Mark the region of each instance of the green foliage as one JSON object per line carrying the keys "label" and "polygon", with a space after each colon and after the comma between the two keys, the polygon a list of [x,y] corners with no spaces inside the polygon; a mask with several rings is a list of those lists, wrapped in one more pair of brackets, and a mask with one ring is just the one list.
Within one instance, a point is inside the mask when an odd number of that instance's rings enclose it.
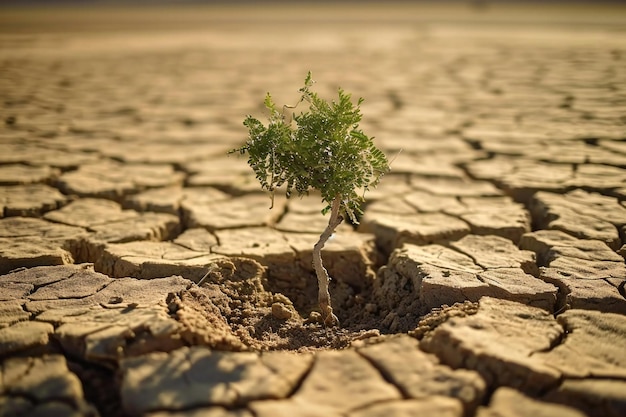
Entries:
{"label": "green foliage", "polygon": [[364,200],[362,194],[371,187],[376,185],[382,175],[390,170],[386,156],[373,144],[373,140],[361,131],[358,124],[361,120],[360,105],[363,100],[359,99],[356,105],[351,101],[351,96],[339,88],[337,101],[328,102],[309,90],[313,83],[310,71],[306,77],[304,87],[300,89],[301,97],[297,105],[303,102],[308,103],[308,110],[294,115],[292,120],[286,120],[284,112],[279,111],[268,92],[264,103],[269,112],[269,122],[267,126],[252,116],[247,116],[243,124],[249,129],[249,136],[245,145],[230,152],[249,153],[248,162],[254,171],[263,188],[273,193],[276,188],[285,185],[288,198],[295,191],[299,195],[307,194],[311,188],[319,190],[323,199],[328,205],[323,212],[327,212],[333,200],[338,197],[341,201],[341,207],[355,223],[357,213],[362,213],[360,206]]}

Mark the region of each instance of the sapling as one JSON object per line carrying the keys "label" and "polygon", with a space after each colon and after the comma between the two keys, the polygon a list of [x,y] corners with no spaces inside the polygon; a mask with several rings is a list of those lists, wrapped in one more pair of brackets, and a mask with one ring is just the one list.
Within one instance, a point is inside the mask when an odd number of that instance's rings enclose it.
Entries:
{"label": "sapling", "polygon": [[[374,144],[372,138],[363,133],[359,126],[362,116],[359,108],[364,99],[359,99],[355,105],[351,100],[351,96],[339,87],[337,101],[328,102],[310,90],[313,82],[309,71],[302,88],[300,100],[293,106],[284,106],[280,111],[268,92],[263,103],[269,112],[268,126],[248,114],[243,124],[249,129],[249,136],[245,145],[230,152],[248,153],[248,161],[262,187],[270,192],[273,207],[274,191],[279,187],[286,185],[286,196],[290,197],[294,191],[301,196],[307,194],[312,189],[318,190],[326,207],[321,211],[324,215],[330,212],[329,223],[312,249],[313,265],[318,281],[318,300],[324,324],[330,326],[338,325],[338,319],[333,313],[328,286],[330,278],[322,262],[321,251],[325,244],[344,219],[345,214],[353,223],[358,223],[357,216],[363,213],[360,207],[364,199],[364,193],[371,187],[376,186],[382,175],[389,171],[388,159]],[[309,108],[290,117],[285,114],[285,108],[293,109],[303,102]]]}

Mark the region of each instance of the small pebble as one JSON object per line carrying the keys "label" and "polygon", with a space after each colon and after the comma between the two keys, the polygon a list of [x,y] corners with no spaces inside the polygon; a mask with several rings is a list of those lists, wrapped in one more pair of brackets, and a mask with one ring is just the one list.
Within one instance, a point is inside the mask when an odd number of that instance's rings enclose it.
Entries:
{"label": "small pebble", "polygon": [[282,303],[278,303],[278,302],[272,304],[272,315],[276,318],[282,320],[287,320],[291,318],[292,316],[292,312]]}

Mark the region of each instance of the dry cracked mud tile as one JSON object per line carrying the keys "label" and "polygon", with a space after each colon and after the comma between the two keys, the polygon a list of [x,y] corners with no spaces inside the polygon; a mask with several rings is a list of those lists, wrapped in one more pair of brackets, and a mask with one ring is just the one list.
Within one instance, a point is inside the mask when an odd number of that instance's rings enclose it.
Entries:
{"label": "dry cracked mud tile", "polygon": [[[67,278],[76,273],[86,269],[91,269],[91,265],[87,264],[81,265],[46,266],[33,267],[28,269],[24,268],[2,276],[0,283],[28,284],[32,290],[55,283],[59,282]],[[29,295],[30,292],[25,295]]]}
{"label": "dry cracked mud tile", "polygon": [[622,282],[626,280],[626,266],[623,262],[597,261],[593,261],[578,259],[567,256],[560,256],[550,261],[549,268],[559,271],[562,276],[566,276],[571,278],[586,279],[603,279],[610,282],[614,280]]}
{"label": "dry cracked mud tile", "polygon": [[191,206],[209,204],[217,201],[230,200],[232,196],[214,188],[210,187],[186,187],[182,190],[184,198],[182,202]]}
{"label": "dry cracked mud tile", "polygon": [[59,223],[87,228],[104,224],[127,220],[136,218],[138,213],[131,210],[123,210],[119,204],[113,201],[102,199],[86,198],[74,201],[61,209],[46,214],[43,218]]}
{"label": "dry cracked mud tile", "polygon": [[[42,302],[48,300],[55,302],[66,300],[71,303],[72,300],[85,298],[100,290],[113,281],[109,278],[86,269],[82,266],[77,266],[49,267],[41,267],[23,270],[6,275],[0,277],[0,282],[21,283],[32,282],[33,292],[25,294],[25,298]],[[0,330],[2,334],[2,354],[10,353],[15,351],[32,350],[44,351],[48,348],[48,342],[54,331],[52,325],[43,321],[24,321],[18,320],[14,323],[5,323],[11,325]],[[29,317],[34,313],[24,306],[23,313],[27,313]]]}
{"label": "dry cracked mud tile", "polygon": [[[553,268],[542,268],[540,274],[540,278],[547,282],[552,283],[560,288],[559,301],[559,309],[571,308],[586,309],[619,313],[624,314],[626,311],[626,300],[617,287],[603,279],[589,279],[570,276],[568,272]],[[582,268],[577,268],[577,272],[583,272]],[[576,261],[573,266],[576,267]]]}
{"label": "dry cracked mud tile", "polygon": [[[393,252],[387,265],[378,270],[378,278],[374,283],[373,296],[380,301],[388,313],[383,322],[396,329],[414,325],[415,312],[425,313],[434,308],[466,301],[478,301],[483,295],[522,302],[537,306],[549,311],[553,311],[557,298],[558,288],[527,273],[536,271],[533,253],[528,251],[520,251],[507,239],[495,236],[481,236],[469,235],[459,241],[450,243],[451,247],[434,244],[422,246],[407,244]],[[494,258],[482,246],[492,248],[497,247],[503,256]]]}
{"label": "dry cracked mud tile", "polygon": [[[381,324],[395,332],[409,329],[416,323],[418,314],[423,314],[429,309],[466,300],[477,300],[489,289],[489,285],[478,279],[476,274],[483,269],[475,265],[471,258],[440,245],[430,245],[422,247],[411,245],[405,245],[402,250],[397,250],[393,252],[387,265],[379,269],[377,278],[374,282],[373,295],[381,307],[384,318]],[[425,275],[428,279],[424,280]]]}
{"label": "dry cracked mud tile", "polygon": [[152,411],[182,411],[200,407],[222,406],[231,407],[245,405],[253,401],[264,400],[277,400],[286,398],[297,386],[310,367],[313,360],[313,356],[286,352],[270,352],[262,354],[250,352],[220,352],[201,347],[184,347],[169,353],[160,352],[122,360],[120,364],[121,381],[121,396],[124,411],[135,416]]}
{"label": "dry cracked mud tile", "polygon": [[560,257],[568,257],[582,260],[593,261],[623,262],[625,259],[615,252],[604,242],[598,240],[580,239],[559,230],[539,230],[525,234],[520,241],[520,248],[536,252],[538,260],[541,265],[549,265],[550,262]]}
{"label": "dry cracked mud tile", "polygon": [[253,172],[247,163],[245,158],[241,158],[234,156],[223,156],[225,157],[212,158],[209,160],[184,164],[183,169],[187,172],[189,176],[186,182],[188,186],[195,187],[204,186],[213,187],[233,195],[240,195],[259,191],[258,181],[255,177]]}
{"label": "dry cracked mud tile", "polygon": [[472,162],[464,165],[472,177],[491,181],[503,190],[517,202],[527,203],[537,191],[565,192],[569,187],[567,182],[574,177],[574,171],[571,165],[561,165],[551,164],[529,160],[522,160],[500,157]]}
{"label": "dry cracked mud tile", "polygon": [[[228,303],[222,292],[198,289],[198,294],[188,292],[191,282],[180,277],[171,277],[147,281],[130,278],[111,279],[82,265],[34,268],[2,276],[1,282],[14,282],[27,281],[29,277],[40,283],[35,291],[24,298],[25,305],[6,305],[17,301],[0,303],[4,325],[11,325],[1,330],[6,349],[19,350],[46,347],[50,326],[54,326],[52,337],[64,350],[75,358],[113,367],[121,357],[138,355],[156,350],[172,350],[189,343],[228,349],[242,349],[241,342],[235,337],[221,312],[213,302],[219,305]],[[35,321],[22,321],[24,313],[33,315]],[[47,277],[48,281],[38,280],[38,276]]]}
{"label": "dry cracked mud tile", "polygon": [[49,356],[26,358],[10,358],[3,361],[0,370],[3,383],[0,387],[0,409],[3,415],[44,415],[89,416],[96,417],[98,413],[95,408],[86,401],[81,383],[77,376],[68,369],[65,358],[60,355],[49,355]]}
{"label": "dry cracked mud tile", "polygon": [[155,351],[169,351],[185,346],[186,340],[181,335],[184,331],[183,326],[174,318],[170,316],[165,305],[135,307],[128,302],[123,304],[109,305],[105,308],[98,305],[83,307],[49,309],[40,314],[37,320],[53,322],[56,327],[53,338],[62,346],[64,352],[82,360],[114,368],[121,358],[139,355]]}
{"label": "dry cracked mud tile", "polygon": [[[69,132],[54,138],[54,141],[45,142],[46,146],[52,148],[73,153],[100,153],[107,148],[117,147],[125,142],[121,137],[109,137],[111,132],[104,133],[88,132],[81,133],[75,132]],[[86,136],[89,140],[84,140]]]}
{"label": "dry cracked mud tile", "polygon": [[209,159],[216,156],[224,154],[230,149],[223,144],[209,143],[198,143],[178,141],[174,142],[151,142],[148,147],[144,141],[126,141],[113,146],[104,147],[98,152],[113,159],[129,164],[145,163],[146,164],[164,164],[181,165],[192,161],[196,161],[202,159]]}
{"label": "dry cracked mud tile", "polygon": [[38,183],[50,182],[60,175],[60,170],[47,166],[36,166],[16,164],[0,165],[0,185],[16,185]]}
{"label": "dry cracked mud tile", "polygon": [[481,141],[481,149],[499,156],[507,156],[522,157],[526,159],[539,161],[551,164],[580,164],[595,163],[599,164],[620,166],[626,164],[626,155],[620,155],[605,149],[587,144],[585,141],[568,140],[566,141],[550,141],[533,143],[519,142]]}
{"label": "dry cracked mud tile", "polygon": [[[585,239],[599,240],[604,242],[613,249],[617,250],[621,244],[618,229],[608,221],[598,218],[583,215],[565,207],[552,207],[548,210],[541,208],[535,203],[533,209],[533,216],[546,222],[544,228],[563,231],[573,236]],[[552,218],[546,221],[543,213],[547,213]]]}
{"label": "dry cracked mud tile", "polygon": [[579,238],[605,241],[611,249],[616,250],[621,246],[621,242],[618,228],[626,225],[626,208],[621,205],[617,199],[581,190],[576,190],[563,195],[540,192],[535,195],[531,204],[531,210],[534,220],[540,227],[549,229],[560,230]]}
{"label": "dry cracked mud tile", "polygon": [[164,188],[157,188],[145,191],[138,194],[130,195],[126,197],[123,203],[124,207],[136,210],[141,212],[148,211],[167,213],[175,215],[179,215],[182,202],[187,199],[206,202],[229,199],[229,195],[210,187],[196,187],[192,188],[172,187],[166,187]]}
{"label": "dry cracked mud tile", "polygon": [[216,235],[202,228],[192,228],[186,230],[173,240],[173,243],[177,244],[191,250],[199,252],[211,252],[219,243]]}
{"label": "dry cracked mud tile", "polygon": [[[456,108],[458,104],[456,97],[458,90],[449,90],[444,94],[438,97],[433,97],[426,91],[419,90],[425,94],[421,96],[420,104],[414,103],[414,97],[405,96],[402,101],[402,106],[394,110],[379,120],[376,127],[391,132],[395,135],[402,135],[406,139],[415,138],[440,138],[442,142],[450,141],[449,132],[455,131],[466,122],[465,115],[450,111],[452,107]],[[442,85],[438,85],[440,94],[449,84],[449,78]],[[406,91],[404,85],[393,92],[398,95]],[[463,147],[456,143],[447,149],[452,151]],[[411,150],[420,150],[419,146],[412,146]],[[409,142],[420,142],[415,139]],[[387,71],[394,72],[390,67]],[[435,148],[435,152],[440,149]],[[433,139],[428,142],[433,142]]]}
{"label": "dry cracked mud tile", "polygon": [[136,193],[147,189],[182,184],[185,174],[175,171],[171,165],[124,164],[113,161],[105,161],[81,165],[77,170],[65,173],[58,178],[56,184],[61,191],[66,194],[75,194],[82,197],[98,197],[121,201],[125,195]]}
{"label": "dry cracked mud tile", "polygon": [[571,165],[558,165],[528,161],[522,161],[516,165],[515,170],[511,173],[502,177],[497,183],[511,196],[517,201],[525,203],[538,191],[563,192],[569,188],[568,181],[575,175]]}
{"label": "dry cracked mud tile", "polygon": [[624,201],[626,200],[626,187],[618,187],[620,188],[615,188],[611,190],[609,194],[617,198],[622,202],[622,205],[624,205]]}
{"label": "dry cracked mud tile", "polygon": [[378,186],[368,191],[366,195],[367,202],[374,202],[391,198],[391,197],[402,196],[414,191],[409,182],[407,175],[397,175],[392,172],[386,175],[385,176],[385,180],[380,182]]}
{"label": "dry cracked mud tile", "polygon": [[421,340],[420,347],[426,351],[435,354],[442,362],[455,369],[462,368],[478,371],[489,387],[509,386],[531,394],[537,394],[557,386],[562,376],[560,371],[536,355],[537,352],[548,351],[562,341],[565,331],[547,311],[506,300],[484,297],[480,300],[477,314],[461,317],[452,317],[429,333]]}
{"label": "dry cracked mud tile", "polygon": [[91,226],[90,229],[94,231],[94,235],[89,239],[102,242],[119,243],[141,240],[154,241],[162,241],[171,239],[180,232],[180,222],[178,216],[162,213],[157,213],[146,212],[139,213],[136,217],[121,221]]}
{"label": "dry cracked mud tile", "polygon": [[182,187],[176,186],[172,187],[156,188],[136,194],[127,196],[123,202],[124,208],[131,209],[141,212],[148,211],[159,212],[178,215],[183,195]]}
{"label": "dry cracked mud tile", "polygon": [[101,242],[119,243],[138,240],[155,240],[159,241],[171,239],[179,233],[180,225],[178,216],[162,213],[144,212],[140,213],[133,210],[123,210],[119,204],[110,200],[85,198],[73,202],[59,210],[49,212],[44,215],[45,219],[64,224],[83,227],[92,232],[88,239],[88,243]]}
{"label": "dry cracked mud tile", "polygon": [[364,209],[364,213],[370,213],[371,216],[375,213],[380,213],[399,214],[406,215],[415,214],[417,211],[415,207],[405,201],[405,199],[399,196],[394,196],[388,198],[380,199],[368,204]]}
{"label": "dry cracked mud tile", "polygon": [[414,400],[388,401],[363,408],[357,411],[348,413],[347,417],[409,417],[419,415],[445,417],[460,417],[464,415],[463,409],[461,403],[457,400],[440,396],[430,396],[432,397]]}
{"label": "dry cracked mud tile", "polygon": [[578,166],[574,176],[567,184],[571,187],[575,187],[603,193],[610,193],[612,189],[622,188],[626,180],[626,174],[623,168],[603,165],[583,164]]}
{"label": "dry cracked mud tile", "polygon": [[463,208],[458,210],[452,206],[444,209],[445,213],[459,216],[460,219],[468,223],[471,228],[471,233],[479,235],[497,235],[508,239],[515,243],[519,242],[522,235],[531,230],[531,217],[529,213],[522,204],[516,203],[509,197],[494,197],[486,198],[464,197],[459,200]]}
{"label": "dry cracked mud tile", "polygon": [[546,351],[534,352],[533,357],[541,360],[560,371],[565,378],[580,379],[587,378],[610,379],[619,380],[626,384],[626,359],[623,354],[626,347],[626,316],[621,314],[607,313],[597,311],[572,309],[560,314],[557,318],[558,323],[562,326],[565,332],[563,338],[558,345]]}
{"label": "dry cracked mud tile", "polygon": [[456,136],[446,135],[442,137],[424,136],[418,136],[416,131],[415,133],[397,133],[380,138],[381,142],[387,150],[391,151],[391,156],[400,151],[403,153],[421,155],[449,155],[466,154],[472,151],[472,147],[467,142]]}
{"label": "dry cracked mud tile", "polygon": [[564,121],[557,123],[553,120],[547,125],[545,130],[552,139],[561,140],[583,140],[591,138],[614,140],[619,140],[624,138],[623,127],[618,124],[596,123],[592,120],[586,119],[584,124],[576,123],[569,121]]}
{"label": "dry cracked mud tile", "polygon": [[2,290],[0,293],[0,301],[4,301],[20,299],[31,292],[35,286],[29,283],[7,282],[0,281],[0,287]]}
{"label": "dry cracked mud tile", "polygon": [[626,279],[626,266],[621,256],[611,250],[605,243],[598,240],[579,239],[557,230],[541,230],[524,235],[519,246],[524,249],[535,251],[542,267],[540,273],[540,278],[559,287],[560,291],[559,297],[560,309],[568,307],[597,310],[624,314],[626,310],[626,301],[621,289]]}
{"label": "dry cracked mud tile", "polygon": [[478,274],[479,278],[490,286],[490,291],[487,295],[499,298],[523,303],[549,311],[554,311],[558,300],[558,286],[535,277],[518,268],[493,268]]}
{"label": "dry cracked mud tile", "polygon": [[205,200],[197,202],[191,199],[185,200],[182,205],[187,228],[202,227],[210,231],[236,228],[273,225],[283,213],[286,203],[285,198],[275,197],[273,207],[270,211],[271,200],[265,195],[261,194],[250,194],[226,200],[216,201],[209,201]]}
{"label": "dry cracked mud tile", "polygon": [[[570,141],[564,142],[547,142],[546,151],[540,159],[546,162],[555,163],[562,163],[581,164],[595,164],[609,166],[622,167],[626,165],[626,155],[620,155],[619,153],[588,144],[583,141]],[[594,183],[587,181],[591,179],[584,174],[583,172],[581,176],[577,170],[573,182],[589,187]],[[609,182],[617,180],[617,178],[611,179],[610,175],[605,177]],[[623,171],[620,176],[624,178]]]}
{"label": "dry cracked mud tile", "polygon": [[471,178],[479,180],[494,181],[502,177],[515,171],[516,167],[516,159],[498,156],[495,157],[469,162],[463,166]]}
{"label": "dry cracked mud tile", "polygon": [[422,245],[449,240],[457,239],[471,232],[470,226],[458,218],[441,213],[418,213],[410,215],[403,215],[391,213],[372,213],[366,212],[361,220],[358,231],[364,233],[370,233],[376,236],[376,244],[385,254],[389,254],[404,243],[410,243]]}
{"label": "dry cracked mud tile", "polygon": [[44,265],[59,265],[74,263],[73,254],[79,246],[81,239],[87,236],[87,232],[82,228],[52,223],[41,219],[22,217],[8,217],[0,220],[0,273],[5,273],[20,267],[30,267]]}
{"label": "dry cracked mud tile", "polygon": [[[64,317],[64,311],[74,309],[78,315],[81,310],[95,306],[118,308],[124,308],[130,306],[152,306],[164,303],[168,293],[177,293],[187,288],[191,282],[180,277],[157,278],[148,282],[132,278],[122,278],[112,279],[105,275],[88,269],[94,284],[93,288],[98,291],[81,298],[43,299],[26,301],[25,310],[42,318],[46,317],[52,323],[60,322]],[[49,274],[53,276],[63,274],[62,280],[71,280],[75,273],[73,268],[88,267],[92,268],[90,264],[73,266],[41,267],[39,272]],[[26,277],[31,276],[37,268],[33,268],[28,270],[22,271]],[[81,284],[80,280],[73,280],[72,284],[80,288],[73,291],[79,293]]]}
{"label": "dry cracked mud tile", "polygon": [[12,238],[0,238],[0,273],[6,273],[12,270],[22,267],[30,267],[42,265],[59,265],[70,264],[74,262],[74,258],[71,252],[65,249],[66,245],[62,242],[52,241],[32,236],[34,237]]}
{"label": "dry cracked mud tile", "polygon": [[396,387],[385,380],[378,371],[368,361],[353,350],[325,351],[317,353],[312,367],[293,395],[286,399],[280,400],[252,401],[248,406],[256,416],[261,417],[298,415],[313,416],[339,416],[383,401],[398,400],[402,398],[401,394]]}
{"label": "dry cracked mud tile", "polygon": [[67,198],[56,189],[42,184],[35,184],[31,185],[24,185],[18,186],[0,187],[0,217],[18,216],[29,217],[39,217],[44,213],[59,208],[66,202]]}
{"label": "dry cracked mud tile", "polygon": [[[98,292],[106,287],[114,280],[102,274],[96,273],[89,268],[81,268],[81,264],[78,268],[63,268],[67,273],[67,277],[55,282],[51,282],[45,285],[39,285],[26,297],[32,301],[55,300],[70,299],[79,299],[87,297]],[[11,280],[17,274],[7,274],[4,279]],[[30,270],[25,270],[23,276],[29,275]]]}
{"label": "dry cracked mud tile", "polygon": [[483,197],[500,196],[504,194],[491,183],[486,181],[479,181],[463,179],[430,178],[418,176],[412,176],[410,179],[411,186],[415,189],[428,192],[435,195],[462,197]]}
{"label": "dry cracked mud tile", "polygon": [[533,399],[513,389],[506,387],[500,387],[493,394],[488,405],[479,408],[476,417],[499,417],[504,415],[514,417],[551,417],[555,416],[564,417],[584,417],[586,414],[576,409],[562,405],[545,402]]}
{"label": "dry cracked mud tile", "polygon": [[295,197],[290,198],[287,200],[288,204],[287,212],[302,214],[321,214],[322,210],[328,205],[323,202],[320,194],[316,191],[312,191],[307,195]]}
{"label": "dry cracked mud tile", "polygon": [[219,245],[215,244],[212,249],[212,253],[228,256],[241,256],[253,258],[268,267],[268,274],[278,277],[288,278],[294,275],[298,275],[298,269],[295,263],[296,258],[294,250],[288,243],[284,234],[274,229],[267,227],[248,227],[250,228],[219,230],[215,232]]}
{"label": "dry cracked mud tile", "polygon": [[[3,295],[0,299],[0,329],[10,326],[18,322],[26,321],[30,319],[31,314],[25,311],[23,307],[23,301],[21,299],[23,295],[28,293],[32,287],[32,285],[23,284],[26,286],[31,288],[23,288],[27,291],[17,291],[11,292],[10,290],[4,282],[0,282],[0,288],[2,288]],[[12,299],[8,297],[13,297]]]}
{"label": "dry cracked mud tile", "polygon": [[[401,198],[390,199],[389,202],[379,201],[373,204],[371,209],[368,205],[368,210],[396,213],[397,214],[412,213],[413,211],[404,207],[408,204],[419,212],[427,213],[438,212],[457,217],[467,223],[471,228],[472,233],[482,235],[496,235],[505,237],[517,243],[523,233],[530,231],[530,216],[523,205],[515,202],[509,197],[500,196],[486,197],[462,197],[439,195],[435,195],[422,191],[414,191]],[[400,208],[395,210],[394,207]]]}
{"label": "dry cracked mud tile", "polygon": [[505,158],[514,157],[518,160],[520,156],[530,159],[534,156],[541,153],[542,150],[546,148],[547,144],[542,141],[512,141],[502,140],[502,138],[492,138],[491,137],[478,139],[474,138],[468,138],[468,140],[478,144],[482,150],[496,158],[506,157]]}
{"label": "dry cracked mud tile", "polygon": [[559,387],[546,394],[545,399],[583,409],[589,416],[621,416],[626,409],[624,366],[622,353],[626,344],[625,320],[623,314],[615,314],[581,310],[569,310],[556,318],[568,332],[563,342],[550,351],[536,354],[563,370],[566,378]]}
{"label": "dry cracked mud tile", "polygon": [[172,242],[134,241],[134,242],[106,244],[103,248],[101,257],[95,261],[96,269],[112,277],[132,277],[146,279],[179,275],[198,282],[212,264],[219,265],[231,263],[226,256],[205,252],[198,252]]}
{"label": "dry cracked mud tile", "polygon": [[626,382],[622,380],[604,379],[566,379],[558,388],[546,394],[544,398],[548,401],[557,403],[583,410],[587,416],[596,417],[618,417],[623,416],[626,411]]}
{"label": "dry cracked mud tile", "polygon": [[471,257],[477,265],[485,269],[516,268],[520,269],[526,273],[535,276],[539,275],[535,257],[535,253],[527,250],[521,250],[509,240],[500,236],[488,235],[484,236],[472,235],[467,235],[460,239],[449,243],[450,247],[462,253]]}
{"label": "dry cracked mud tile", "polygon": [[393,170],[395,174],[403,174],[414,175],[426,178],[437,178],[462,180],[465,176],[464,171],[454,165],[458,162],[453,155],[445,154],[446,157],[430,155],[413,155],[406,152],[403,152],[393,159]]}
{"label": "dry cracked mud tile", "polygon": [[26,164],[32,166],[42,166],[46,167],[43,172],[54,172],[49,167],[59,168],[64,170],[75,168],[81,165],[94,163],[100,159],[99,155],[89,153],[69,152],[47,148],[31,143],[21,143],[16,142],[12,143],[3,143],[3,152],[0,158],[0,164]]}
{"label": "dry cracked mud tile", "polygon": [[216,407],[202,407],[194,409],[181,411],[164,411],[150,412],[142,415],[148,417],[254,417],[250,411],[246,409],[229,409],[222,407],[214,406]]}
{"label": "dry cracked mud tile", "polygon": [[457,214],[465,211],[467,207],[461,203],[460,199],[455,196],[433,194],[429,192],[416,190],[402,196],[403,200],[411,206],[415,208],[418,212],[425,213],[439,212],[449,214]]}
{"label": "dry cracked mud tile", "polygon": [[473,415],[476,407],[482,403],[486,392],[485,382],[476,372],[461,369],[453,370],[445,365],[441,365],[436,357],[419,350],[418,341],[406,335],[392,338],[381,343],[374,344],[358,349],[359,353],[365,357],[380,371],[387,381],[392,382],[403,394],[405,398],[421,400],[426,400],[434,396],[450,397],[460,402],[468,415]]}
{"label": "dry cracked mud tile", "polygon": [[624,140],[599,140],[597,143],[598,146],[621,155],[622,157],[626,159],[626,146]]}
{"label": "dry cracked mud tile", "polygon": [[616,226],[621,226],[626,225],[626,209],[618,200],[613,197],[603,195],[599,193],[585,191],[580,189],[576,189],[565,194],[561,202],[561,205],[568,207],[582,214],[590,216],[603,218]]}
{"label": "dry cracked mud tile", "polygon": [[53,326],[47,323],[32,321],[19,321],[11,325],[0,329],[0,357],[4,357],[21,352],[22,353],[40,354],[47,351],[50,338],[54,330]]}

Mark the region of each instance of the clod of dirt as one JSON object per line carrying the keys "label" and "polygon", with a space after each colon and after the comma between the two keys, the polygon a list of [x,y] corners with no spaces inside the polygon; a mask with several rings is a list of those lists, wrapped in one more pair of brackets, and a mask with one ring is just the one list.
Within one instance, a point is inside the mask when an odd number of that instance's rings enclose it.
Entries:
{"label": "clod of dirt", "polygon": [[413,330],[408,334],[420,340],[422,340],[426,334],[432,331],[453,317],[464,317],[478,313],[479,304],[467,301],[463,303],[457,303],[452,306],[443,306],[440,308],[434,309],[428,314],[423,317],[418,323],[417,327]]}
{"label": "clod of dirt", "polygon": [[287,320],[291,318],[292,317],[292,313],[284,304],[280,303],[273,303],[271,307],[272,309],[272,315],[276,318],[280,320]]}

